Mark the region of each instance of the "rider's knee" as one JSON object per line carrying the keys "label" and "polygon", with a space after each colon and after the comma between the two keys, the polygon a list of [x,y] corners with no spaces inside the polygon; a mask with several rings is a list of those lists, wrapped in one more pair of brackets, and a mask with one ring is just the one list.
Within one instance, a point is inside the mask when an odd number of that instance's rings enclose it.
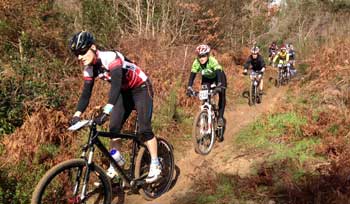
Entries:
{"label": "rider's knee", "polygon": [[154,138],[154,133],[151,131],[146,131],[144,132],[140,132],[141,138],[142,141],[145,142],[146,142]]}

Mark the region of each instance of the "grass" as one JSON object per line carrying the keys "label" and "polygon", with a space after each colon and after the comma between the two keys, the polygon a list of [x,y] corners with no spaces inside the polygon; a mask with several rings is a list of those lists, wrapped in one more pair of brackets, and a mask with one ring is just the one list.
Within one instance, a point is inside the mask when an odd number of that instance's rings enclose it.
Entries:
{"label": "grass", "polygon": [[235,197],[233,193],[234,185],[232,182],[232,180],[230,178],[223,175],[222,175],[220,176],[219,176],[216,188],[214,193],[207,195],[204,194],[199,196],[196,203],[201,204],[218,203],[220,199],[221,200],[223,199],[232,201],[235,200]]}
{"label": "grass", "polygon": [[[212,187],[212,192],[200,194],[196,203],[202,204],[221,203],[246,203],[252,200],[262,203],[266,203],[269,201],[268,192],[275,191],[285,188],[285,183],[280,177],[284,175],[289,175],[293,182],[302,181],[307,174],[310,174],[305,166],[307,162],[323,159],[315,154],[315,147],[321,142],[319,138],[303,137],[302,126],[307,124],[306,118],[292,110],[290,112],[267,115],[263,116],[253,123],[244,128],[237,136],[235,142],[236,146],[247,151],[258,149],[266,152],[270,152],[265,160],[264,164],[259,163],[255,163],[254,168],[251,172],[252,177],[247,180],[234,175],[219,175],[214,183],[217,185]],[[254,189],[245,182],[256,182],[256,176],[260,177],[258,172],[263,168],[271,178],[271,186],[266,184],[257,182]],[[332,127],[330,131],[335,131],[336,127]]]}
{"label": "grass", "polygon": [[265,151],[270,151],[271,153],[267,160],[272,162],[278,160],[290,159],[295,160],[302,165],[306,160],[316,158],[314,149],[320,142],[320,140],[316,138],[303,138],[301,127],[307,123],[306,119],[295,112],[288,112],[286,113],[276,114],[265,116],[247,127],[240,132],[237,137],[235,143],[241,148],[247,149],[247,150],[256,148]]}

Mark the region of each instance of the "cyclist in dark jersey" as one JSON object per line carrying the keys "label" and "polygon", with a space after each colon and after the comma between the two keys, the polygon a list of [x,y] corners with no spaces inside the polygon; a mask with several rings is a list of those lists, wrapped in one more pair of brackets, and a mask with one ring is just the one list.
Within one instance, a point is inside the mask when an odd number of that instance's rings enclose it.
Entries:
{"label": "cyclist in dark jersey", "polygon": [[243,74],[245,74],[245,76],[248,72],[248,70],[251,66],[253,72],[255,72],[261,74],[260,85],[259,90],[259,94],[262,95],[263,93],[263,77],[265,69],[265,62],[262,56],[259,52],[261,50],[256,46],[254,46],[251,50],[251,54],[248,58],[244,65],[244,70]]}
{"label": "cyclist in dark jersey", "polygon": [[[78,58],[85,67],[83,72],[84,80],[84,85],[83,90],[77,105],[77,109],[70,123],[74,124],[80,120],[80,117],[87,107],[91,96],[95,78],[99,78],[103,80],[108,81],[111,85],[108,102],[104,107],[102,113],[94,121],[101,126],[110,116],[110,132],[120,132],[121,128],[133,109],[136,109],[138,116],[139,128],[140,134],[143,138],[150,152],[152,159],[148,176],[146,182],[151,183],[159,178],[161,171],[161,166],[158,159],[157,152],[157,142],[151,127],[151,121],[153,105],[153,92],[151,82],[144,72],[140,68],[125,57],[121,53],[114,51],[102,51],[98,50],[95,44],[95,39],[91,33],[84,31],[76,33],[71,39],[69,43],[70,49]],[[121,145],[120,140],[112,140],[109,145],[118,149]]]}

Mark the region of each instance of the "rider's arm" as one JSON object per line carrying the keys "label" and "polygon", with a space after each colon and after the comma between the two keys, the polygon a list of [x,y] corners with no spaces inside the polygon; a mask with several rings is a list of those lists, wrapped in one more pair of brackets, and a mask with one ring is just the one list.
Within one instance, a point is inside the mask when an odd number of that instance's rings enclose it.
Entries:
{"label": "rider's arm", "polygon": [[274,65],[275,63],[279,57],[279,53],[274,57],[273,62]]}
{"label": "rider's arm", "polygon": [[188,87],[191,87],[192,86],[196,75],[200,70],[200,64],[198,60],[196,59],[195,59],[192,65],[191,72],[188,83]]}
{"label": "rider's arm", "polygon": [[290,62],[289,61],[289,54],[286,54],[286,63]]}
{"label": "rider's arm", "polygon": [[243,64],[244,69],[249,69],[249,67],[251,64],[251,57],[249,56],[247,60],[244,65]]}
{"label": "rider's arm", "polygon": [[218,84],[219,84],[223,85],[224,79],[225,75],[224,77],[224,72],[222,70],[218,69],[215,71],[216,73]]}
{"label": "rider's arm", "polygon": [[111,82],[111,88],[110,88],[108,104],[114,105],[117,101],[118,97],[119,97],[122,83],[122,65],[120,61],[120,64],[116,64],[116,65],[110,68]]}
{"label": "rider's arm", "polygon": [[90,79],[92,80],[85,80],[84,83],[83,90],[78,103],[77,107],[77,111],[80,111],[78,112],[83,113],[87,107],[88,106],[92,91],[94,83],[94,79]]}
{"label": "rider's arm", "polygon": [[94,83],[94,79],[93,68],[92,66],[89,66],[85,67],[83,72],[84,80],[83,90],[78,102],[76,111],[75,115],[77,116],[81,116],[79,115],[84,112],[88,105],[91,96]]}
{"label": "rider's arm", "polygon": [[265,64],[264,58],[260,55],[260,62],[261,72],[264,72],[265,70],[266,65]]}
{"label": "rider's arm", "polygon": [[188,87],[192,87],[192,85],[193,85],[196,74],[197,73],[191,72],[188,83]]}

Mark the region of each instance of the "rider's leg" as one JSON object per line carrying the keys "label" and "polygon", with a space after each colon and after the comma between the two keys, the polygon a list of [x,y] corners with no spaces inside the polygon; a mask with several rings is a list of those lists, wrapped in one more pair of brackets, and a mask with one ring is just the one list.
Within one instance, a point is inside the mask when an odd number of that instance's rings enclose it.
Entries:
{"label": "rider's leg", "polygon": [[[119,133],[124,123],[130,114],[132,110],[133,103],[130,96],[131,93],[125,92],[120,94],[122,95],[118,98],[118,99],[116,104],[114,106],[111,113],[110,126],[110,132],[115,132]],[[120,139],[111,139],[110,141],[109,148],[111,149],[115,149],[120,150],[122,145]],[[113,178],[117,173],[114,169],[110,163],[110,166],[107,171],[107,175]]]}
{"label": "rider's leg", "polygon": [[[224,114],[226,103],[226,89],[223,89],[222,89],[220,94],[219,92],[219,114],[218,125],[220,126],[224,126]],[[226,76],[224,72],[222,74],[222,80],[221,80],[223,84],[221,85],[224,86],[226,88],[227,86]]]}
{"label": "rider's leg", "polygon": [[[122,127],[126,120],[129,116],[132,110],[134,105],[133,100],[131,94],[131,92],[122,92],[120,97],[118,98],[117,102],[114,106],[111,113],[110,124],[110,132],[115,132],[119,133],[121,131]],[[121,144],[120,139],[112,139],[110,143],[110,148],[115,148],[120,149]]]}
{"label": "rider's leg", "polygon": [[158,158],[157,145],[157,140],[152,130],[151,122],[153,107],[153,92],[151,83],[147,80],[142,86],[133,90],[133,98],[137,112],[138,116],[139,128],[139,133],[143,138],[150,153],[151,157],[150,171],[145,181],[149,183],[156,181],[160,177],[161,171],[161,166]]}
{"label": "rider's leg", "polygon": [[263,94],[263,75],[260,80],[259,91],[260,94]]}

